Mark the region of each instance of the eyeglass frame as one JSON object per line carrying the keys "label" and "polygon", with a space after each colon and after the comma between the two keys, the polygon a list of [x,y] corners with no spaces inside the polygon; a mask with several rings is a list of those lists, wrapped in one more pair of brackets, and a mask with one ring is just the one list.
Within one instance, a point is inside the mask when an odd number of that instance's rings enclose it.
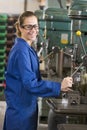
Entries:
{"label": "eyeglass frame", "polygon": [[[32,25],[22,25],[20,26],[26,30],[32,30],[34,28],[36,30],[40,29],[38,28],[40,27],[36,24]],[[26,27],[27,27],[27,28],[26,29]]]}

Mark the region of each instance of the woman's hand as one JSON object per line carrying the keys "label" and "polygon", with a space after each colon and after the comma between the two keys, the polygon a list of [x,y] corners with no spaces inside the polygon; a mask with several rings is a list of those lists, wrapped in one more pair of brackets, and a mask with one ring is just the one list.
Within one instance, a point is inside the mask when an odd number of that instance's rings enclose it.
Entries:
{"label": "woman's hand", "polygon": [[68,91],[74,91],[71,89],[73,82],[73,81],[72,77],[67,77],[63,79],[61,83],[61,91],[65,92]]}

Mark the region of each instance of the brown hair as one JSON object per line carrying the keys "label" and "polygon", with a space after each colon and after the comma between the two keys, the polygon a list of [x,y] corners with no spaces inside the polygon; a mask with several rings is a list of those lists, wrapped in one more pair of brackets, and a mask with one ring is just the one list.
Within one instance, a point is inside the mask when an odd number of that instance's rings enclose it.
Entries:
{"label": "brown hair", "polygon": [[30,11],[26,11],[22,13],[19,17],[16,23],[15,22],[16,34],[18,37],[21,37],[21,33],[19,29],[19,26],[22,26],[26,17],[36,16],[35,17],[37,16],[33,13],[35,12]]}

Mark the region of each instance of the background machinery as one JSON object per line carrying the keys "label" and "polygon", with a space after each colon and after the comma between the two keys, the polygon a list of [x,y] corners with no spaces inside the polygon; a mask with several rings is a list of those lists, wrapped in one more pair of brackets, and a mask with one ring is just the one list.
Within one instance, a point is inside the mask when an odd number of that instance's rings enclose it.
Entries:
{"label": "background machinery", "polygon": [[[62,93],[59,98],[60,99],[68,99],[68,104],[73,105],[71,104],[77,105],[84,104],[87,108],[87,0],[72,0],[72,1],[71,5],[69,9],[57,8],[49,8],[45,10],[38,10],[35,12],[38,17],[39,21],[40,29],[40,35],[38,36],[38,40],[37,49],[40,59],[41,67],[41,71],[43,78],[48,79],[50,79],[56,81],[61,81],[64,77],[68,76],[72,76],[74,80],[73,89],[74,91],[71,93]],[[55,109],[55,100],[57,103],[58,99],[45,99],[49,105]],[[87,112],[86,115],[85,121],[86,122],[82,121],[82,116],[80,116],[78,123],[87,123]],[[72,116],[68,116],[68,119],[71,119],[71,122],[73,122],[73,118],[70,117]]]}

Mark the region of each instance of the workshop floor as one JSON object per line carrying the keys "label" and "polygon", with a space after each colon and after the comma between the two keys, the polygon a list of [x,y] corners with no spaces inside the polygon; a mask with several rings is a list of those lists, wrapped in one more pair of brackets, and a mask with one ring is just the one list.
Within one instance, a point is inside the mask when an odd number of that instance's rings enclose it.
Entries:
{"label": "workshop floor", "polygon": [[[5,101],[0,101],[0,130],[3,130],[3,126],[4,116],[6,105]],[[39,124],[38,129],[39,130],[47,130],[47,124]]]}
{"label": "workshop floor", "polygon": [[0,101],[0,130],[2,130],[3,126],[4,115],[5,111],[6,105],[5,101]]}
{"label": "workshop floor", "polygon": [[39,124],[38,130],[47,130],[48,126],[47,128],[47,124]]}

